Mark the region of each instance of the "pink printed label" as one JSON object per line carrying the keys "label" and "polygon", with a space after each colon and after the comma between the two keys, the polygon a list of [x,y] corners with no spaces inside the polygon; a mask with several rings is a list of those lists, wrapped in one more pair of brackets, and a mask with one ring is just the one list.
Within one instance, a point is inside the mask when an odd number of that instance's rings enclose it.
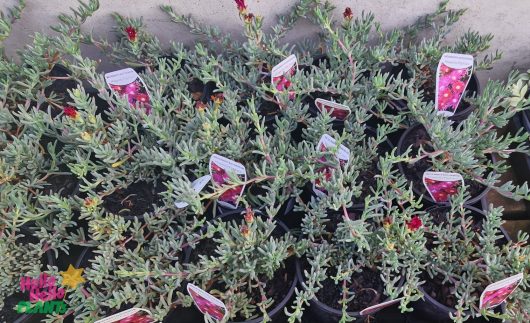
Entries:
{"label": "pink printed label", "polygon": [[470,55],[457,54],[451,53],[444,53],[437,68],[436,83],[436,89],[435,106],[439,115],[449,116],[453,116],[462,98],[464,92],[469,82],[473,69],[473,57]]}

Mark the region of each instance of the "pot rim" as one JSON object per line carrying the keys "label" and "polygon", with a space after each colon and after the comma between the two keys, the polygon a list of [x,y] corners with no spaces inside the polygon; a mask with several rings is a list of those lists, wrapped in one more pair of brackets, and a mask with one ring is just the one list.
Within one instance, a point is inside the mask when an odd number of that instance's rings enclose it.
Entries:
{"label": "pot rim", "polygon": [[[424,127],[423,123],[415,123],[403,132],[399,139],[397,146],[397,153],[401,156],[404,152],[404,142],[406,137],[413,131],[420,127]],[[412,189],[417,196],[422,196],[423,199],[433,205],[450,205],[450,202],[441,202],[439,203],[435,202],[429,194],[422,194],[416,186],[412,185]],[[475,204],[481,200],[492,188],[486,187],[477,195],[469,198],[463,205],[471,205]],[[407,178],[405,174],[404,162],[399,162],[397,165],[400,172],[407,180],[409,182],[413,182]],[[497,158],[491,153],[490,157],[493,162],[497,162]]]}
{"label": "pot rim", "polygon": [[[447,306],[441,303],[427,293],[426,292],[422,285],[418,285],[418,290],[422,293],[429,303],[433,304],[436,307],[448,313],[456,313],[456,309]],[[486,215],[485,211],[470,205],[464,205],[464,208],[468,209],[478,214],[484,219]],[[503,226],[498,227],[506,239],[510,242],[512,240],[508,233]],[[432,209],[441,208],[447,208],[451,206],[447,205],[434,205],[426,209],[427,212]],[[505,301],[500,305],[502,311],[505,312]],[[471,309],[464,312],[467,315],[471,315]],[[494,308],[498,308],[498,306]]]}
{"label": "pot rim", "polygon": [[[338,316],[342,316],[342,310],[337,310],[322,302],[315,296],[309,302],[329,313]],[[306,287],[302,277],[301,261],[300,258],[296,258],[296,272],[297,280],[305,291]],[[355,312],[347,312],[349,316],[356,317],[360,317],[364,316],[360,314],[360,310]],[[402,275],[398,285],[401,287],[404,283],[405,279]],[[380,303],[386,302],[392,299],[388,297]],[[371,314],[366,314],[369,315]]]}

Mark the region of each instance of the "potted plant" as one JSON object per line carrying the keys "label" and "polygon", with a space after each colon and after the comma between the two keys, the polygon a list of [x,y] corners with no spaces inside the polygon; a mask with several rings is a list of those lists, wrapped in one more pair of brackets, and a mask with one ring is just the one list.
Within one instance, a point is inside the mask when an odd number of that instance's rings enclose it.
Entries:
{"label": "potted plant", "polygon": [[[426,218],[426,233],[428,239],[423,278],[425,282],[420,288],[424,296],[423,300],[414,305],[415,309],[434,318],[445,319],[450,318],[456,322],[462,322],[470,318],[480,316],[505,319],[512,318],[523,319],[527,314],[517,311],[527,302],[524,290],[527,286],[528,248],[523,247],[527,244],[527,235],[521,235],[513,242],[502,228],[502,209],[492,208],[485,213],[472,207],[465,206],[462,191],[449,206],[435,206],[427,210]],[[509,298],[505,308],[479,308],[479,299],[486,286],[494,282],[521,272],[525,273],[521,288],[515,291],[514,296]]]}
{"label": "potted plant", "polygon": [[454,125],[444,117],[438,116],[430,104],[423,104],[415,94],[409,93],[409,107],[411,111],[411,116],[419,123],[410,127],[402,136],[398,145],[398,154],[407,154],[411,157],[399,166],[403,174],[413,182],[413,188],[418,195],[423,194],[424,199],[433,202],[425,193],[425,189],[422,182],[423,173],[428,170],[458,173],[462,175],[470,190],[471,198],[467,203],[475,203],[485,194],[486,189],[493,189],[506,196],[518,200],[524,198],[528,195],[528,189],[523,186],[517,186],[510,183],[499,185],[498,178],[504,171],[505,160],[495,160],[495,155],[506,157],[513,153],[528,153],[527,149],[524,144],[526,137],[509,135],[502,137],[496,136],[495,130],[506,125],[512,116],[519,111],[525,109],[525,100],[510,100],[510,87],[514,80],[514,74],[506,84],[489,80],[482,95],[476,99],[477,107],[466,120],[461,121],[458,125]]}
{"label": "potted plant", "polygon": [[249,208],[245,211],[226,214],[219,220],[209,222],[198,234],[186,264],[187,280],[208,291],[222,301],[228,310],[230,322],[256,322],[267,321],[280,314],[293,294],[297,281],[294,271],[294,257],[300,250],[300,246],[284,224],[270,217],[262,215]]}
{"label": "potted plant", "polygon": [[407,181],[392,169],[393,165],[400,158],[393,155],[380,159],[381,175],[377,175],[377,185],[373,196],[367,198],[365,209],[348,209],[347,193],[342,190],[335,196],[318,200],[313,199],[309,204],[299,206],[306,214],[302,226],[302,230],[307,238],[309,245],[306,255],[307,259],[297,264],[297,270],[303,291],[298,294],[290,316],[291,323],[301,318],[304,313],[304,304],[309,303],[310,317],[317,317],[320,322],[333,322],[357,319],[369,314],[364,314],[364,310],[388,301],[401,302],[401,309],[405,310],[409,302],[419,298],[418,288],[419,276],[423,265],[420,261],[425,254],[421,205],[416,202],[412,193],[406,189]]}

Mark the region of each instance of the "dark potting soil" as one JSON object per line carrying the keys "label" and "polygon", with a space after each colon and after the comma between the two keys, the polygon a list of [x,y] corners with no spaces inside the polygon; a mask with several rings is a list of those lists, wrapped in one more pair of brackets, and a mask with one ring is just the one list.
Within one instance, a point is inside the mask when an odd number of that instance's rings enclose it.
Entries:
{"label": "dark potting soil", "polygon": [[[428,275],[423,275],[425,276],[421,278],[426,282],[422,286],[427,294],[442,304],[453,309],[456,305],[457,299],[456,299],[454,290],[454,286],[448,283],[442,284],[443,277],[437,276],[432,279],[429,278]],[[471,295],[475,295],[477,299],[481,296],[476,292]]]}
{"label": "dark potting soil", "polygon": [[[429,170],[432,166],[428,160],[424,158],[413,164],[402,163],[405,175],[407,179],[413,182],[414,188],[421,194],[425,196],[430,197],[423,183],[423,173]],[[430,141],[430,137],[425,128],[421,127],[417,127],[416,129],[409,133],[403,142],[402,150],[403,150],[412,145],[411,156],[417,156],[420,147],[422,144],[427,152],[433,152],[432,148],[426,145]],[[471,198],[478,196],[486,189],[486,187],[475,181],[464,178],[464,182],[467,187],[467,190]]]}
{"label": "dark potting soil", "polygon": [[152,182],[139,181],[130,185],[125,189],[119,189],[104,199],[103,205],[107,211],[124,216],[141,216],[147,212],[152,212],[154,209],[153,204],[158,204],[163,200],[159,194],[165,187],[160,183],[155,184]]}
{"label": "dark potting soil", "polygon": [[[325,224],[326,231],[333,235],[337,228],[339,223],[343,222],[344,216],[343,210],[339,209],[338,211],[330,210],[328,210],[327,215],[327,220],[328,220]],[[356,220],[360,218],[362,211],[354,210],[347,210],[348,216],[351,220]]]}
{"label": "dark potting soil", "polygon": [[263,116],[272,116],[278,114],[280,111],[280,107],[276,104],[272,102],[268,101],[263,101],[260,106],[259,109],[259,114]]}
{"label": "dark potting soil", "polygon": [[70,175],[54,175],[50,176],[47,180],[47,185],[44,186],[44,193],[47,194],[54,193],[58,193],[62,197],[68,197],[75,193],[77,190],[79,182],[77,178],[73,175],[69,174]]}
{"label": "dark potting soil", "polygon": [[[380,273],[364,267],[361,272],[353,274],[352,277],[351,283],[349,283],[349,291],[355,295],[353,299],[348,303],[347,312],[357,312],[366,308],[367,307],[380,303],[386,298],[383,293],[384,291],[384,284],[380,277]],[[342,288],[342,283],[336,284],[331,278],[327,278],[322,283],[322,287],[316,294],[317,299],[321,302],[337,310],[341,310],[342,306],[339,302],[343,299]],[[336,272],[330,271],[333,276]]]}

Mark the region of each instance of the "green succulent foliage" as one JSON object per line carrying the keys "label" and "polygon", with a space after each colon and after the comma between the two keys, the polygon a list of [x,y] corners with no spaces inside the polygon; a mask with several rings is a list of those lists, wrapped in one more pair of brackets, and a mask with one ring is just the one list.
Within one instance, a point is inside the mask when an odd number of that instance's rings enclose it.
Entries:
{"label": "green succulent foliage", "polygon": [[[457,125],[436,114],[426,92],[432,84],[437,62],[445,51],[467,53],[476,56],[488,50],[492,36],[470,31],[449,45],[445,36],[466,10],[449,10],[444,0],[433,13],[404,28],[383,32],[372,13],[336,21],[332,4],[315,0],[301,0],[268,31],[263,29],[263,17],[251,15],[251,7],[239,13],[245,40],[239,41],[217,29],[178,14],[171,6],[160,7],[173,22],[187,26],[199,39],[190,48],[175,42],[165,49],[140,18],[115,15],[117,41],[110,41],[84,31],[81,25],[99,9],[99,0],[87,0],[60,17],[53,36],[36,33],[31,44],[19,52],[18,61],[0,54],[0,252],[6,256],[0,267],[0,309],[5,298],[16,292],[20,275],[36,275],[43,270],[58,277],[61,269],[55,262],[37,261],[45,256],[54,259],[88,248],[88,256],[83,261],[85,284],[67,293],[68,313],[78,322],[90,322],[130,306],[148,308],[159,321],[176,307],[193,305],[183,281],[194,282],[226,303],[230,318],[268,317],[267,312],[278,300],[267,296],[266,286],[300,257],[303,264],[304,288],[297,289],[294,305],[286,310],[290,322],[300,321],[310,300],[317,295],[326,279],[341,287],[342,322],[352,321],[348,305],[357,298],[350,288],[354,276],[364,268],[378,273],[385,287],[380,298],[399,299],[401,312],[411,311],[410,303],[419,299],[425,278],[443,273],[454,287],[457,298],[454,320],[459,322],[476,315],[495,316],[491,311],[478,312],[475,301],[483,286],[517,272],[526,273],[522,286],[509,298],[504,316],[525,322],[530,301],[528,294],[528,237],[522,233],[516,241],[498,245],[502,209],[491,209],[483,219],[480,233],[467,229],[472,221],[464,216],[464,192],[454,199],[449,225],[436,224],[397,167],[399,163],[413,164],[426,159],[438,170],[453,171],[515,199],[529,199],[529,185],[500,184],[500,177],[508,168],[504,161],[491,162],[492,154],[507,158],[513,153],[528,153],[528,133],[497,134],[516,113],[528,108],[528,75],[512,73],[506,82],[489,81],[482,92],[466,99],[474,108],[469,117]],[[103,74],[97,71],[99,62],[81,54],[81,45],[95,45],[110,61],[136,68],[150,93],[150,112],[108,91]],[[226,185],[208,184],[200,193],[193,190],[192,180],[208,174],[210,155],[219,154],[245,165],[247,181],[232,176]],[[416,151],[407,146],[402,156],[386,146],[387,139],[417,122],[423,124],[431,139]],[[311,114],[309,105],[322,92],[352,109],[340,130],[329,113]],[[270,83],[271,68],[293,53],[297,55],[298,71],[291,79],[290,93],[279,91]],[[217,201],[229,188],[245,184],[233,221],[211,220],[219,215]],[[301,18],[319,27],[319,37],[290,46],[282,40]],[[343,166],[334,157],[336,149],[321,153],[316,145],[325,133],[350,150],[349,159]],[[302,220],[301,229],[284,233],[276,218],[293,200],[296,207],[288,216]],[[13,22],[21,16],[23,0],[8,14],[0,14],[0,43],[9,35]],[[501,55],[496,51],[475,64],[478,70],[489,69]],[[146,202],[132,187],[140,187],[155,198]],[[322,197],[311,196],[314,183],[329,193]],[[70,71],[63,77],[54,73],[63,65]],[[397,110],[396,101],[406,102],[407,109]],[[48,315],[47,323],[66,318]],[[278,108],[269,115],[265,109],[268,104]],[[407,69],[397,74],[394,69],[399,63]],[[175,201],[188,203],[186,208],[177,208]],[[205,93],[206,85],[214,85],[211,93]],[[323,165],[331,169],[327,175],[322,172]],[[185,265],[186,251],[192,255]]]}

